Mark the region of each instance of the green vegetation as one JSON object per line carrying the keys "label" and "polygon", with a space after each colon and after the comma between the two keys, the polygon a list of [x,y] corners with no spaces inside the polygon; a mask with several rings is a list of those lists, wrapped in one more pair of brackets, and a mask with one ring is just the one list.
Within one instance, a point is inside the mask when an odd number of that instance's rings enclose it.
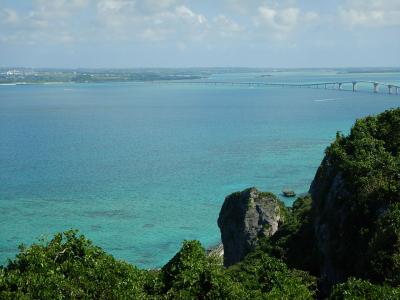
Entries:
{"label": "green vegetation", "polygon": [[124,262],[117,261],[98,247],[94,246],[91,242],[82,236],[78,236],[75,231],[69,231],[62,234],[58,234],[48,243],[41,242],[28,248],[20,247],[20,252],[14,261],[9,262],[8,266],[2,269],[0,275],[0,299],[47,299],[84,298],[99,299],[136,298],[143,294],[143,290],[150,277],[144,272]]}
{"label": "green vegetation", "polygon": [[[208,255],[198,241],[186,241],[179,252],[160,270],[141,270],[123,261],[118,261],[75,231],[56,234],[50,242],[42,241],[27,248],[22,246],[16,258],[0,269],[0,299],[311,299],[324,296],[333,299],[400,299],[400,109],[387,111],[376,117],[369,117],[357,121],[348,137],[338,133],[336,140],[326,151],[326,156],[313,182],[320,185],[318,191],[311,195],[298,198],[291,208],[280,207],[284,222],[273,236],[259,241],[259,246],[241,262],[228,268],[223,267],[219,258]],[[343,272],[342,282],[334,286],[330,292],[319,292],[318,285],[324,280],[321,269],[321,252],[315,227],[316,219],[329,230],[329,243],[324,246],[328,248],[333,267]]]}
{"label": "green vegetation", "polygon": [[296,295],[300,295],[302,299],[310,299],[314,293],[315,283],[306,273],[289,269],[282,261],[265,255],[260,258],[247,258],[245,262],[238,265],[231,269],[225,269],[217,258],[208,256],[198,241],[185,241],[182,248],[161,270],[141,270],[124,262],[116,260],[75,231],[68,231],[62,234],[57,234],[50,242],[34,244],[28,248],[21,247],[16,259],[0,270],[0,299],[164,299],[274,299],[284,294],[291,298]]}
{"label": "green vegetation", "polygon": [[236,280],[241,283],[247,292],[249,299],[312,299],[316,292],[316,279],[305,272],[288,268],[284,262],[259,251],[255,251],[247,256],[245,260],[227,269],[227,272]]}
{"label": "green vegetation", "polygon": [[39,69],[35,70],[31,69],[18,69],[6,70],[0,68],[0,84],[23,83],[39,84],[40,83],[88,83],[111,82],[131,82],[154,81],[177,80],[188,80],[201,79],[209,76],[211,74],[205,70],[179,69],[85,69],[59,69]]}
{"label": "green vegetation", "polygon": [[400,289],[387,286],[374,285],[367,281],[359,279],[351,278],[345,283],[340,284],[335,287],[332,293],[329,298],[333,300],[340,300],[344,299],[353,300],[369,300],[378,299],[383,300],[400,299]]}
{"label": "green vegetation", "polygon": [[314,243],[314,235],[312,227],[312,222],[311,205],[312,201],[310,196],[304,196],[297,199],[291,208],[286,208],[285,217],[285,222],[271,238],[261,240],[258,249],[256,249],[255,253],[267,253],[271,256],[281,259],[286,262],[289,267],[307,271],[314,276],[318,276],[318,263],[315,258],[316,256],[316,249]]}
{"label": "green vegetation", "polygon": [[[343,178],[344,186],[341,190],[346,192],[335,199],[336,210],[332,216],[322,216],[333,230],[331,232],[331,245],[333,260],[338,267],[343,270],[346,277],[353,276],[367,279],[377,283],[385,282],[397,287],[400,282],[400,180],[400,109],[385,112],[375,117],[368,117],[357,121],[348,137],[338,134],[335,142],[328,148],[326,152],[331,164],[335,169],[334,174],[340,174]],[[341,218],[341,222],[337,221],[335,217]],[[343,211],[340,216],[338,211]]]}

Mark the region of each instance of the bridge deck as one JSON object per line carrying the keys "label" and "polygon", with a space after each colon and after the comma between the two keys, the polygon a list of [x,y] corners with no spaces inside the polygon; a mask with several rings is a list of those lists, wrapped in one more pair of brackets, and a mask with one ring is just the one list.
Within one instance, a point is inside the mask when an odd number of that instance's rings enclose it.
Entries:
{"label": "bridge deck", "polygon": [[257,82],[244,82],[222,81],[181,81],[152,81],[152,83],[182,84],[197,84],[220,85],[230,85],[253,86],[264,86],[287,87],[295,87],[299,88],[303,87],[316,88],[323,87],[328,90],[329,88],[342,90],[342,85],[351,84],[353,88],[353,91],[356,91],[357,84],[372,84],[375,94],[378,90],[377,87],[382,86],[388,88],[390,94],[392,94],[392,90],[394,88],[395,94],[399,94],[400,86],[392,84],[373,81],[350,81],[328,82],[304,83],[279,83]]}

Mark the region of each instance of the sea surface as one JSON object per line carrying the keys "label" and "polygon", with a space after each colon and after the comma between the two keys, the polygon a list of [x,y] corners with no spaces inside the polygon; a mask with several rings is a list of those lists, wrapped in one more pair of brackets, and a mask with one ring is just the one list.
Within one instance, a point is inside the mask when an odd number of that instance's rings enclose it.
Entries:
{"label": "sea surface", "polygon": [[[383,88],[379,94],[370,93],[371,86],[361,84],[359,92],[318,89],[175,83],[144,83],[103,83],[0,86],[0,265],[16,255],[20,243],[29,244],[42,237],[48,240],[54,233],[72,228],[78,229],[97,244],[116,257],[144,268],[160,267],[177,252],[184,239],[199,239],[206,248],[218,243],[220,236],[216,221],[225,196],[233,192],[252,186],[279,194],[285,187],[300,193],[306,193],[323,156],[324,150],[335,137],[337,131],[348,132],[355,119],[399,106],[400,95],[389,95]],[[280,82],[303,83],[348,80],[373,80],[384,82],[400,83],[400,73],[339,74],[335,72],[303,71],[295,72],[216,74],[203,81],[264,82]],[[281,198],[290,206],[293,200]]]}

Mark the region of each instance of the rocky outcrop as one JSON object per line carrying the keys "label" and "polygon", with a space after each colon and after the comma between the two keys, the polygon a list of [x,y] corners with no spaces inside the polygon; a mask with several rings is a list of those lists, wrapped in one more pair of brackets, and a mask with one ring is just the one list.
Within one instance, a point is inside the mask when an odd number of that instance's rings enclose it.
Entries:
{"label": "rocky outcrop", "polygon": [[322,280],[327,289],[335,283],[343,281],[345,276],[344,271],[335,264],[335,258],[338,245],[335,242],[337,233],[346,230],[344,222],[347,217],[346,206],[339,200],[348,198],[350,193],[347,188],[342,174],[331,161],[327,155],[322,162],[310,187],[310,192],[313,200],[312,205],[314,214],[313,227],[314,225],[315,242],[320,255],[320,272]]}
{"label": "rocky outcrop", "polygon": [[[354,276],[359,277],[366,276],[370,277],[371,266],[370,262],[376,254],[369,249],[372,244],[373,233],[376,229],[374,224],[387,212],[388,206],[383,201],[365,202],[361,206],[360,195],[351,184],[351,179],[345,176],[342,171],[328,154],[322,162],[310,187],[310,193],[312,197],[313,225],[315,242],[319,254],[319,258],[321,284],[320,289],[324,292],[328,292],[333,285],[343,282],[349,277]],[[389,246],[394,241],[387,241],[385,245]],[[372,257],[368,256],[372,253]]]}
{"label": "rocky outcrop", "polygon": [[276,196],[270,193],[261,192],[254,188],[250,188],[240,192],[234,193],[226,197],[220,212],[218,220],[218,225],[221,232],[221,237],[224,249],[224,265],[229,266],[241,261],[250,251],[254,249],[260,237],[268,237],[274,234],[278,229],[279,224],[283,221],[284,215],[283,211],[285,206],[278,200]]}
{"label": "rocky outcrop", "polygon": [[219,244],[215,246],[208,249],[207,250],[206,252],[208,257],[211,257],[220,258],[222,262],[222,260],[224,255],[224,248],[222,243],[219,243]]}

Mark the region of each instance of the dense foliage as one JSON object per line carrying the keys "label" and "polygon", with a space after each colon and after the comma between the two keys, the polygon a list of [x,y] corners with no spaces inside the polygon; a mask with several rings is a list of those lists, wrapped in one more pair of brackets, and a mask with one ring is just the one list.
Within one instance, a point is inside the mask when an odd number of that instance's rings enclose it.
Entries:
{"label": "dense foliage", "polygon": [[344,299],[349,300],[371,300],[376,299],[383,300],[400,299],[400,289],[388,286],[374,285],[367,281],[359,279],[351,278],[346,282],[338,285],[334,288],[332,293],[329,298],[333,300],[340,300]]}
{"label": "dense foliage", "polygon": [[294,269],[289,269],[283,261],[272,257],[267,254],[260,251],[255,251],[247,256],[245,260],[229,268],[227,272],[234,278],[243,285],[248,294],[248,299],[312,299],[316,293],[316,279],[305,272]]}
{"label": "dense foliage", "polygon": [[21,247],[20,251],[15,260],[10,262],[0,273],[0,299],[61,299],[72,298],[79,299],[84,298],[99,299],[136,298],[142,295],[146,279],[146,273],[127,263],[116,260],[82,236],[78,236],[75,231],[69,231],[62,234],[58,234],[48,243],[33,244],[30,248]]}
{"label": "dense foliage", "polygon": [[331,228],[337,228],[331,232],[331,247],[334,263],[344,271],[345,276],[354,276],[364,278],[377,283],[386,282],[394,286],[400,285],[400,168],[400,109],[386,111],[375,117],[371,116],[363,119],[357,120],[348,137],[338,134],[335,142],[327,149],[326,153],[331,165],[335,168],[335,174],[339,174],[343,177],[345,194],[335,199],[335,212],[330,216],[323,216]]}
{"label": "dense foliage", "polygon": [[16,259],[0,270],[0,299],[191,299],[275,299],[284,295],[290,298],[294,296],[309,300],[314,295],[315,281],[304,272],[289,269],[282,261],[265,255],[256,258],[248,257],[246,261],[230,269],[224,269],[219,258],[207,256],[203,247],[196,241],[185,241],[182,248],[161,270],[140,270],[129,264],[116,260],[75,231],[68,231],[62,234],[57,234],[50,242],[34,244],[28,248],[22,247]]}
{"label": "dense foliage", "polygon": [[314,234],[312,226],[311,197],[307,195],[308,196],[299,197],[293,204],[291,208],[287,208],[286,221],[272,237],[261,241],[259,246],[256,252],[263,253],[267,253],[271,256],[276,257],[281,259],[291,267],[296,269],[305,270],[316,276],[318,275],[318,261],[315,259],[317,251],[314,244]]}

